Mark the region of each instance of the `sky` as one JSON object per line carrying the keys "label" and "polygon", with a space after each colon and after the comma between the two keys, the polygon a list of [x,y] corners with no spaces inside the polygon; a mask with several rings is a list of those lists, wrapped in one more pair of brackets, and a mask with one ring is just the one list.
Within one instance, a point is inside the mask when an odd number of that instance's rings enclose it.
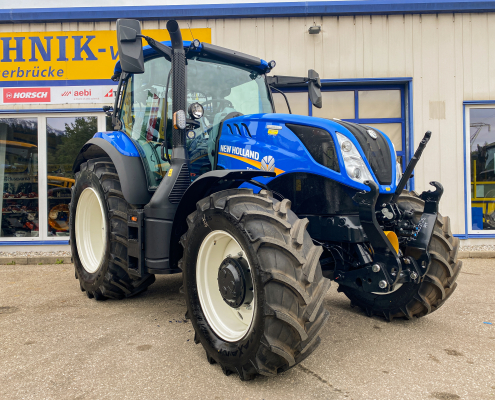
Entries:
{"label": "sky", "polygon": [[[489,144],[495,142],[495,108],[470,108],[470,124],[477,123],[485,123],[491,125],[489,130],[488,126],[484,126],[479,133],[476,139],[471,146],[472,150],[476,149],[478,144],[483,145],[487,142]],[[471,136],[475,134],[478,128],[476,127],[471,127],[470,132]]]}
{"label": "sky", "polygon": [[65,124],[68,123],[66,124],[74,123],[75,121],[75,117],[56,117],[52,118],[47,118],[47,125],[48,125],[57,130],[61,130],[64,131],[65,129]]}

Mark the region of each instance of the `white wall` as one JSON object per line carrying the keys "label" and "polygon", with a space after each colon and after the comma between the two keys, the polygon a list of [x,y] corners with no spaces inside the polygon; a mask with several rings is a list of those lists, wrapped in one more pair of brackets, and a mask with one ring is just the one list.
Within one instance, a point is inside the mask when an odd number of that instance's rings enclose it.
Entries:
{"label": "white wall", "polygon": [[[426,129],[434,133],[415,174],[417,191],[423,191],[431,180],[438,180],[444,185],[445,191],[440,212],[451,216],[454,233],[464,233],[464,170],[463,147],[463,100],[495,100],[495,13],[484,14],[445,14],[338,17],[193,20],[179,22],[182,29],[205,27],[212,28],[212,43],[239,50],[269,60],[276,60],[277,66],[273,73],[283,75],[304,75],[310,67],[316,69],[324,79],[359,78],[413,77],[414,137],[416,147]],[[92,23],[0,24],[0,31],[39,31],[115,29],[115,22]],[[165,28],[166,21],[144,21],[143,28]],[[320,35],[309,35],[307,29],[314,24],[323,26]]]}

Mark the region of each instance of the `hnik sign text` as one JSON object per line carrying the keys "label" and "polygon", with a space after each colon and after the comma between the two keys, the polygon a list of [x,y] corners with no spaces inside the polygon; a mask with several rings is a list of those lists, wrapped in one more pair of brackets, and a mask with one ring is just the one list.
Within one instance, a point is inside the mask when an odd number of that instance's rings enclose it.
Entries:
{"label": "hnik sign text", "polygon": [[[115,65],[118,60],[117,41],[115,31],[59,31],[19,33],[7,32],[0,33],[0,80],[5,81],[32,81],[34,87],[38,81],[57,80],[70,80],[79,82],[100,80],[99,84],[111,84],[111,78]],[[184,40],[191,40],[193,36],[203,42],[211,42],[211,31],[208,27],[188,30],[182,32]],[[161,41],[170,40],[167,31],[163,29],[158,30],[145,30],[146,34]]]}

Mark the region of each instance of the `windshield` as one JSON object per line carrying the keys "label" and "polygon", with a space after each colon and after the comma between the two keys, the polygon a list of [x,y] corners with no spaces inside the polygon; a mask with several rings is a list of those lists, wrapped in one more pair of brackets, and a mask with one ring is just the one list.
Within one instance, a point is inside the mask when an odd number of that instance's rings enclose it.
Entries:
{"label": "windshield", "polygon": [[[247,69],[202,59],[189,59],[187,63],[187,105],[198,102],[204,107],[204,116],[198,121],[201,126],[188,134],[187,145],[191,162],[193,179],[197,176],[214,168],[214,157],[212,153],[215,148],[221,122],[226,119],[241,115],[273,112],[270,96],[265,81],[265,77]],[[170,79],[167,97],[168,106],[166,112],[165,103],[167,80],[170,69],[170,62],[163,57],[159,57],[145,61],[145,70],[143,74],[130,75],[127,81],[122,101],[120,117],[123,131],[139,143],[146,162],[149,187],[155,189],[168,170],[169,164],[160,159],[159,154],[161,142],[166,138],[170,156],[171,154],[172,114],[172,83]]]}

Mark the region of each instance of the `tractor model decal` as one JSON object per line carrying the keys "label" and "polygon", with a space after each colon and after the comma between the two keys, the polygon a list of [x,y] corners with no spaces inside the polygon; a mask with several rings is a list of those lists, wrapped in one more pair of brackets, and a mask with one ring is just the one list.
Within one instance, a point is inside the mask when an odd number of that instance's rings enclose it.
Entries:
{"label": "tractor model decal", "polygon": [[[278,175],[284,173],[285,171],[275,167],[274,160],[272,156],[267,156],[262,159],[266,162],[262,162],[256,161],[248,158],[226,153],[220,152],[219,151],[219,155],[221,155],[236,159],[251,165],[260,170],[271,171],[275,172]],[[265,161],[270,159],[271,161]],[[270,167],[272,169],[266,169]]]}
{"label": "tractor model decal", "polygon": [[228,153],[245,157],[256,160],[259,160],[259,153],[255,151],[244,148],[237,147],[228,145],[221,145],[219,150],[223,153]]}

